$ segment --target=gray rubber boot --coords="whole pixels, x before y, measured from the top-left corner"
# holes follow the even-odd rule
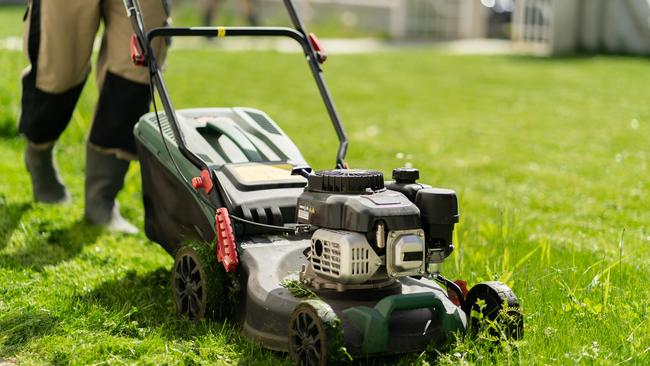
[[[34,201],[53,204],[67,203],[71,201],[70,195],[66,187],[59,176],[53,154],[54,143],[39,145],[27,142],[24,154],[24,159],[26,167],[31,177]]]
[[[119,159],[111,154],[104,154],[87,144],[86,153],[85,201],[84,216],[85,220],[92,224],[105,227],[110,231],[134,234],[138,232],[138,229],[121,216],[116,198],[124,183],[124,178],[129,166],[129,161]]]

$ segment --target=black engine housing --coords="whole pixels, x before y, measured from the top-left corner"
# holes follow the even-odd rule
[[[367,170],[345,170],[341,169],[317,172],[308,178],[308,186],[298,199],[297,212],[298,222],[335,230],[344,230],[367,233],[374,229],[377,221],[383,221],[388,230],[404,230],[420,228],[420,212],[413,202],[400,193],[384,189],[383,173],[377,171]]]
[[[377,222],[383,222],[387,232],[391,230],[407,230],[423,228],[425,235],[427,249],[443,249],[445,258],[453,251],[453,232],[455,224],[459,221],[458,205],[456,193],[452,190],[437,188],[415,182],[420,176],[416,168],[398,168],[393,173],[394,182],[389,182],[386,190],[381,172],[370,170],[331,170],[316,172],[308,177],[308,185],[303,193],[298,197],[297,214],[298,222],[328,229],[353,231],[367,234],[376,229]]]
[[[428,185],[415,182],[419,177],[419,171],[414,168],[398,168],[393,171],[393,177],[394,181],[387,184],[389,190],[397,191],[402,193],[417,206],[420,212],[420,216],[421,226],[425,233],[428,249],[443,249],[445,258],[450,255],[454,248],[453,243],[453,232],[455,224],[459,222],[459,217],[457,197],[456,192],[452,190],[439,188],[434,188]]]

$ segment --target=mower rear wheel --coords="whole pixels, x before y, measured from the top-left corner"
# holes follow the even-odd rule
[[[176,252],[172,275],[172,286],[173,298],[179,315],[187,317],[192,320],[199,320],[203,318],[217,316],[221,314],[225,308],[223,279],[222,270],[214,257],[213,245],[206,243],[194,243],[184,245]]]
[[[487,334],[493,339],[520,339],[523,335],[523,319],[518,300],[514,293],[508,286],[501,282],[493,281],[480,283],[472,287],[467,294],[463,309],[468,317],[468,330],[470,334],[477,334],[482,327],[487,330]]]
[[[322,301],[318,300],[307,300],[300,303],[294,310],[289,325],[289,353],[292,360],[296,365],[307,366],[322,366],[327,365],[328,361],[336,358],[337,351],[342,347],[342,332],[339,319],[329,305]]]

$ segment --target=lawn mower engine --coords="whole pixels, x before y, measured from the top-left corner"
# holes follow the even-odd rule
[[[393,171],[394,182],[390,183],[387,189],[381,172],[370,170],[334,170],[322,171],[308,176],[308,186],[298,200],[297,211],[298,221],[318,228],[312,235],[308,256],[309,264],[300,274],[301,281],[316,288],[334,289],[338,291],[391,286],[400,277],[433,275],[437,274],[441,263],[453,251],[452,236],[454,226],[458,221],[457,197],[454,191],[434,188],[416,183],[419,174],[417,169],[401,168]]]

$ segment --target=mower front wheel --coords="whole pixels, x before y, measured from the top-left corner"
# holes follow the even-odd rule
[[[214,256],[213,245],[206,243],[191,243],[183,246],[176,252],[171,281],[174,302],[176,306],[177,313],[192,320],[199,320],[204,318],[217,317],[223,313],[225,309],[224,293],[223,270],[218,264]]]
[[[492,339],[520,339],[523,335],[523,318],[520,308],[518,299],[512,290],[505,283],[493,281],[494,282],[482,282],[472,287],[467,294],[463,308],[468,318],[468,333],[475,335],[482,329],[486,330],[486,334]]]
[[[340,321],[330,306],[324,302],[319,300],[307,300],[300,303],[294,310],[289,325],[289,353],[294,364],[304,366],[322,366],[327,365],[329,361],[335,361],[338,357],[338,353],[342,350],[343,344],[342,330]]]

